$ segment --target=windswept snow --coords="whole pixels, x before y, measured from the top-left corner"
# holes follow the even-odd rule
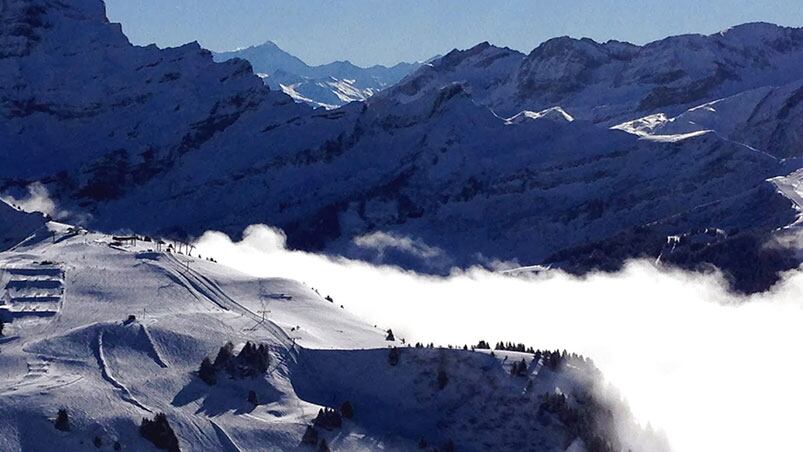
[[[528,120],[533,120],[546,119],[558,122],[570,122],[575,121],[573,117],[560,107],[553,107],[539,112],[523,111],[506,120],[508,123],[515,124]]]
[[[400,63],[391,67],[377,65],[365,68],[357,66],[347,61],[339,61],[318,66],[309,66],[298,58],[284,51],[271,41],[264,44],[234,51],[215,53],[215,61],[225,61],[235,58],[248,60],[266,84],[273,89],[281,90],[297,101],[315,107],[334,109],[350,102],[363,101],[380,91],[393,85],[405,76],[419,67],[421,63]]]

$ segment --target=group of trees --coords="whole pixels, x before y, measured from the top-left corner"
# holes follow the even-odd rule
[[[313,425],[327,430],[332,430],[341,428],[342,424],[342,416],[339,410],[331,408],[323,408],[319,410],[317,417],[313,421]]]
[[[54,427],[58,430],[64,432],[70,432],[72,429],[69,418],[68,412],[66,408],[60,408],[57,413],[54,423]],[[92,442],[95,447],[99,449],[103,446],[103,442],[102,437],[95,435]],[[122,446],[119,441],[115,441],[111,444],[114,451],[118,451],[122,450]]]
[[[532,347],[527,347],[521,343],[506,342],[499,341],[495,346],[494,350],[500,351],[507,351],[527,353],[535,353],[535,349]]]
[[[152,443],[158,448],[170,452],[180,452],[178,440],[173,430],[169,424],[165,413],[157,413],[153,420],[143,418],[139,429],[139,434]]]
[[[511,376],[518,376],[523,377],[527,375],[528,371],[528,367],[526,362],[524,358],[519,361],[514,363],[511,369]]]
[[[486,350],[490,349],[490,347],[488,343],[484,340],[480,340],[476,346],[474,347],[475,349]]]
[[[143,418],[139,428],[140,435],[152,443],[158,448],[170,452],[180,452],[178,440],[164,413],[159,413],[152,419]],[[58,430],[64,432],[70,432],[72,429],[70,422],[68,410],[65,408],[60,408],[57,413],[54,423],[54,427]],[[101,437],[96,435],[93,439],[92,443],[97,448],[103,447],[103,441]],[[117,451],[123,449],[119,441],[114,441],[112,445],[113,450]]]
[[[198,373],[199,377],[205,382],[210,385],[216,384],[218,371],[223,370],[227,372],[233,377],[248,377],[263,374],[267,371],[270,361],[270,356],[268,348],[265,344],[255,344],[248,341],[245,345],[235,357],[234,352],[234,346],[230,341],[220,348],[213,363],[207,356],[202,361]]]
[[[301,443],[305,445],[316,446],[319,452],[328,452],[329,448],[325,438],[319,438],[319,433],[317,428],[322,428],[326,430],[331,430],[338,429],[342,427],[343,418],[350,419],[354,417],[354,410],[352,404],[348,401],[344,401],[338,409],[332,408],[324,408],[320,409],[312,425],[307,426],[306,430],[302,438]]]
[[[537,414],[539,418],[549,415],[556,417],[561,423],[565,425],[571,434],[582,439],[588,452],[613,452],[621,449],[615,433],[615,425],[612,412],[589,395],[577,398],[576,403],[569,404],[566,395],[559,393],[550,393],[539,396],[540,403]]]
[[[546,367],[554,371],[558,370],[565,361],[571,360],[577,364],[583,364],[589,372],[597,371],[592,360],[576,353],[569,353],[565,350],[561,351],[556,350],[552,351],[547,350],[543,351],[537,349],[534,354],[534,359],[537,363],[540,359]]]
[[[534,359],[537,363],[540,359],[546,367],[553,371],[555,371],[560,367],[567,355],[565,349],[563,352],[546,350],[546,351],[537,350],[534,355]]]

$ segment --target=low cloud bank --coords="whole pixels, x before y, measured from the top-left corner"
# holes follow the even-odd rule
[[[803,451],[803,439],[799,434],[799,407],[803,406],[803,272],[790,272],[771,292],[745,297],[728,294],[721,278],[658,268],[648,262],[631,262],[619,273],[576,278],[557,271],[528,278],[507,276],[478,269],[457,272],[446,278],[425,276],[390,267],[287,250],[283,232],[261,225],[248,227],[241,242],[234,242],[218,231],[205,233],[196,244],[199,252],[235,269],[260,277],[286,277],[305,282],[334,297],[335,302],[372,323],[391,329],[406,340],[447,344],[476,343],[479,339],[523,342],[541,348],[563,348],[592,357],[610,382],[621,391],[639,420],[665,432],[675,452],[726,450],[731,452],[764,450]]]
[[[69,212],[59,209],[51,197],[46,186],[39,182],[34,182],[27,186],[27,196],[19,198],[9,195],[3,196],[2,199],[9,204],[16,206],[26,212],[40,212],[48,215],[53,218],[57,219],[69,216]]]

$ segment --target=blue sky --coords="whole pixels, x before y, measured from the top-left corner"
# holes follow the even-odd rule
[[[549,37],[566,35],[604,40],[615,39],[644,43],[670,35],[686,33],[712,33],[736,24],[753,21],[765,21],[791,26],[803,26],[803,0],[546,0],[335,0],[105,0],[110,20],[122,23],[125,32],[135,44],[156,43],[161,46],[173,46],[196,40],[211,50],[228,50],[272,40],[291,53],[312,64],[348,59],[360,65],[383,64],[426,59],[454,48],[466,48],[483,41],[528,52]]]

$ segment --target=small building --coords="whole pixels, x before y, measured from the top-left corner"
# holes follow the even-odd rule
[[[132,236],[113,236],[113,241],[116,242],[123,244],[132,245],[136,245],[137,240],[140,240],[138,236],[134,235]]]

